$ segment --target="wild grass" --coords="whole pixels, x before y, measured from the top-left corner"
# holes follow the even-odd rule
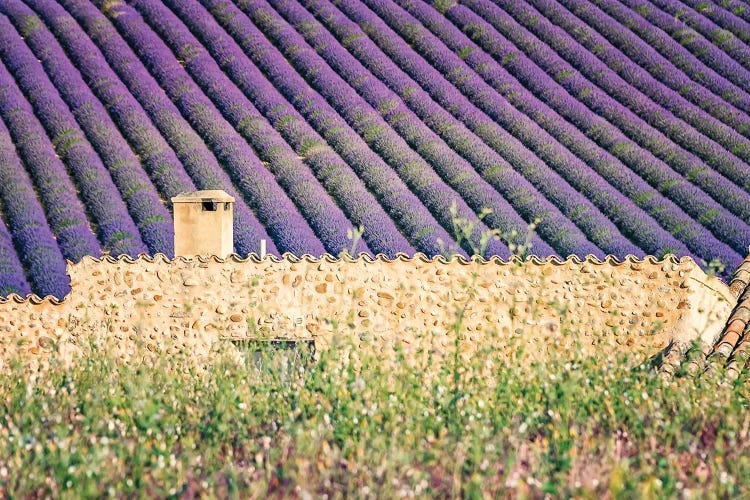
[[[683,371],[670,378],[655,369],[654,363],[602,344],[595,354],[583,344],[594,338],[565,321],[557,335],[517,327],[512,334],[484,333],[482,345],[471,345],[463,330],[463,313],[474,298],[475,273],[465,287],[467,300],[457,308],[446,347],[408,353],[400,341],[381,342],[365,332],[344,329],[312,357],[268,348],[241,353],[228,341],[200,359],[185,351],[170,355],[148,352],[143,345],[141,362],[121,362],[114,345],[98,343],[71,364],[69,358],[53,358],[40,369],[18,361],[0,374],[0,497],[85,497],[354,498],[639,497],[750,497],[750,372],[730,381],[719,368],[694,377]],[[455,227],[466,228],[456,239],[468,238],[472,228],[453,214]],[[511,249],[522,255],[530,246],[531,227],[522,244]],[[501,236],[490,232],[474,249],[479,254],[488,240]],[[352,232],[352,254],[362,229]],[[544,349],[540,355],[529,355],[528,349]]]
[[[0,375],[0,496],[23,497],[141,496],[146,497],[358,497],[381,498],[417,497],[578,496],[583,498],[649,496],[750,497],[750,385],[722,380],[720,371],[699,378],[683,377],[668,380],[648,366],[609,352],[593,358],[566,351],[534,364],[510,363],[490,349],[480,349],[468,360],[455,365],[452,356],[425,355],[419,364],[409,363],[398,346],[385,352],[358,349],[342,338],[307,366],[295,364],[258,369],[256,361],[238,362],[235,357],[220,354],[200,366],[189,355],[161,356],[156,362],[123,364],[103,351],[76,362],[72,368],[54,361],[44,374],[17,363]]]

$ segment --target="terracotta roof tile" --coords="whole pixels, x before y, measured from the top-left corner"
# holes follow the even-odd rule
[[[713,346],[700,346],[701,353],[696,352],[696,347],[679,346],[673,345],[666,348],[662,353],[660,371],[669,377],[676,373],[681,366],[687,374],[698,375],[708,370],[720,367],[729,378],[735,379],[739,377],[750,368],[750,255],[748,255],[733,274],[729,284],[729,291],[736,299],[736,303],[731,313],[727,318],[725,326]]]
[[[745,292],[747,292],[747,288],[750,283],[750,255],[748,255],[734,273],[729,286],[730,290],[735,297],[739,297]]]
[[[747,325],[750,321],[750,306],[746,303],[740,303],[730,317],[728,321],[730,324],[734,321],[740,321]]]
[[[733,347],[734,347],[744,331],[747,324],[741,320],[737,319],[732,321],[731,321],[722,333],[723,335],[720,341],[722,343],[731,343]]]
[[[719,363],[723,366],[728,377],[736,379],[750,367],[750,255],[748,255],[734,273],[730,281],[729,288],[733,296],[737,298],[737,302],[731,314],[727,319],[727,323],[713,348],[704,359],[704,365],[715,366]],[[701,361],[693,358],[685,369],[690,373],[697,373],[701,371]],[[667,367],[665,372],[674,374],[675,366]]]
[[[714,350],[714,354],[720,354],[723,358],[728,359],[732,353],[740,337],[740,335],[734,332],[727,332],[724,336],[717,344]]]

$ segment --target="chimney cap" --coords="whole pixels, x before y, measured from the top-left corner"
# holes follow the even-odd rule
[[[221,203],[228,202],[234,202],[235,199],[222,190],[198,190],[200,191],[185,192],[171,198],[172,203],[186,203],[209,202],[217,202]]]

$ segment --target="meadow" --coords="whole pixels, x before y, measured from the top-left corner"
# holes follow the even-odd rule
[[[243,257],[258,252],[265,241],[269,255],[341,255],[357,233],[357,250],[373,256],[461,254],[508,258],[522,247],[538,256],[691,257],[697,262],[720,263],[724,279],[743,261],[750,241],[750,12],[739,0],[459,0],[0,0],[0,295],[66,297],[71,291],[66,265],[93,256],[174,255],[171,197],[188,191],[222,189],[234,198],[234,251]],[[354,328],[303,364],[286,364],[277,352],[239,354],[231,344],[221,344],[205,363],[185,351],[123,363],[106,342],[74,360],[54,353],[44,368],[17,360],[0,373],[0,497],[374,497],[750,497],[750,386],[747,371],[731,381],[719,365],[667,376],[647,357],[629,357],[615,348],[551,343],[548,357],[523,356],[544,331],[509,331],[465,358],[461,311],[457,311],[448,349],[407,356],[399,347],[360,350],[350,341],[368,334]],[[558,334],[582,340],[593,332],[560,327]],[[457,217],[469,230],[455,233]]]
[[[660,374],[647,360],[627,358],[612,351],[590,358],[568,349],[544,361],[523,365],[481,348],[467,363],[452,353],[426,355],[421,363],[408,362],[397,348],[377,355],[357,351],[344,338],[306,363],[279,363],[279,352],[264,351],[259,359],[231,355],[233,348],[219,349],[210,363],[199,365],[187,355],[163,356],[156,362],[121,364],[103,350],[70,366],[53,360],[47,372],[35,372],[19,364],[0,375],[0,494],[9,497],[157,497],[425,498],[522,496],[633,497],[745,497],[750,495],[750,385],[725,381],[722,370],[710,368],[698,377]],[[523,337],[510,336],[507,352],[523,352]]]

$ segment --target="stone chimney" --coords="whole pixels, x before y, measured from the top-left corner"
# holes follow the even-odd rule
[[[174,210],[174,220],[175,256],[215,255],[223,258],[233,253],[233,204],[235,199],[222,190],[205,190],[192,192],[182,193],[172,199]]]

